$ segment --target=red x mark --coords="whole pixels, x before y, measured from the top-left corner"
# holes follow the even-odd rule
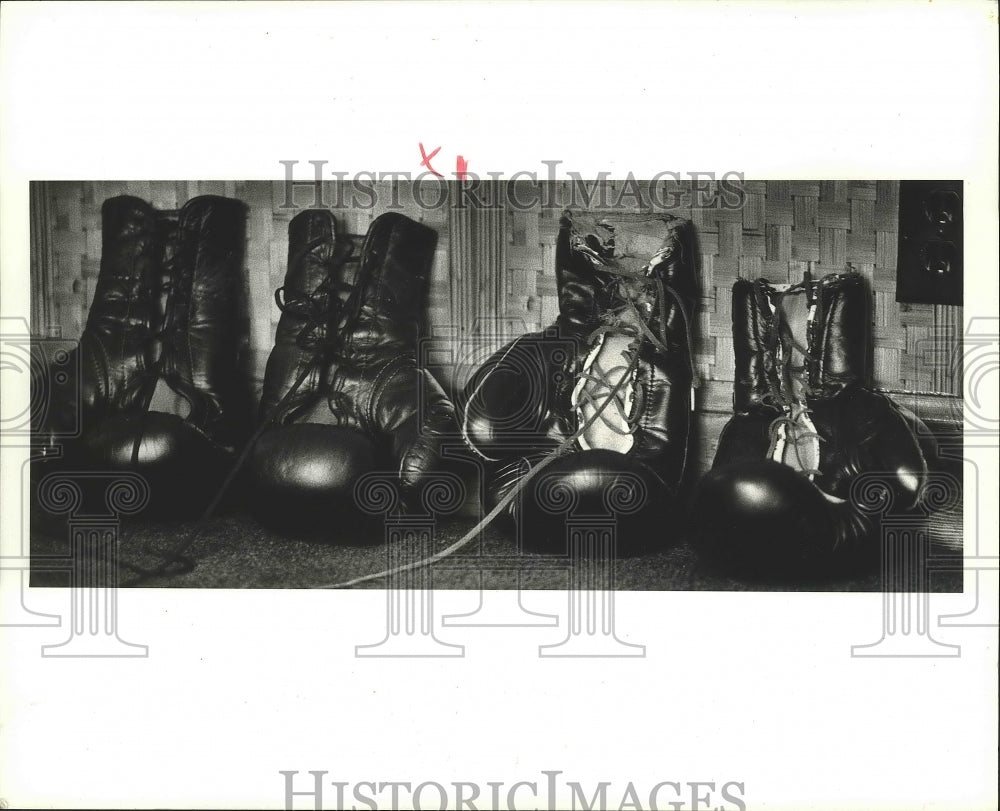
[[[426,167],[431,173],[438,177],[444,177],[430,166],[430,160],[434,158],[440,151],[441,147],[439,147],[433,150],[430,155],[426,154],[423,143],[418,142],[419,147],[422,158],[421,165]]]

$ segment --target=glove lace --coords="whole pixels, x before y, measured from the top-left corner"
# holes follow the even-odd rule
[[[130,399],[138,389],[138,414],[144,424],[159,381],[164,379],[172,389],[192,406],[192,412],[187,415],[185,422],[194,418],[193,408],[197,393],[177,374],[168,370],[168,360],[179,355],[183,348],[178,344],[182,323],[176,312],[186,303],[177,299],[181,289],[171,275],[154,284],[145,286],[144,291],[147,301],[154,301],[158,298],[165,297],[166,303],[163,322],[158,330],[150,331],[143,339],[143,352],[158,348],[157,357],[151,365],[138,371],[132,380],[118,395],[119,406]],[[140,424],[133,442],[131,454],[131,465],[137,465],[142,440],[145,433],[145,426]],[[199,417],[204,418],[203,412]]]
[[[633,402],[632,408],[626,411],[624,390],[619,389],[617,395],[611,396],[617,387],[611,382],[615,375],[620,379],[636,370],[637,350],[630,348],[621,353],[626,362],[604,370],[600,365],[600,357],[595,358],[589,368],[579,371],[578,380],[584,381],[577,396],[576,406],[579,410],[588,405],[596,409],[606,400],[610,400],[609,408],[597,410],[597,416],[607,428],[621,435],[634,434],[638,428],[638,419],[642,412],[645,400],[645,388],[641,382],[632,381]],[[593,331],[586,340],[592,345],[606,334],[626,335],[633,338],[639,337],[639,331],[631,328],[604,325]]]
[[[677,290],[663,280],[654,270],[663,260],[666,252],[663,248],[653,257],[642,272],[633,272],[619,267],[604,265],[599,255],[590,247],[578,246],[593,262],[600,263],[603,270],[617,277],[612,283],[612,296],[623,303],[608,316],[612,323],[600,325],[587,336],[587,343],[592,346],[606,335],[625,335],[634,341],[622,354],[626,362],[603,370],[597,357],[589,368],[581,371],[578,376],[585,381],[579,392],[577,406],[589,405],[594,407],[608,396],[613,387],[610,381],[613,375],[622,374],[630,367],[633,371],[632,389],[633,397],[632,408],[627,411],[624,400],[625,393],[622,389],[611,404],[611,410],[604,409],[599,412],[602,423],[611,430],[622,435],[634,434],[638,428],[638,420],[643,412],[647,394],[643,382],[634,380],[637,364],[633,362],[639,351],[642,339],[648,340],[659,353],[670,353],[667,304],[669,295],[682,319],[688,364],[694,388],[699,385],[692,347],[692,332],[685,302]],[[655,287],[654,299],[658,318],[654,321],[658,329],[655,333],[649,326],[650,317],[641,313],[632,293],[625,287],[628,280]]]
[[[782,412],[770,423],[768,430],[769,442],[767,457],[773,459],[781,442],[790,443],[795,456],[796,466],[804,474],[811,477],[821,475],[821,471],[803,459],[799,443],[806,440],[825,441],[818,433],[806,427],[812,411],[807,402],[814,392],[811,386],[809,371],[815,359],[811,352],[811,318],[808,325],[805,345],[795,338],[783,301],[787,296],[805,290],[810,307],[814,305],[816,297],[815,288],[808,270],[802,281],[782,291],[770,291],[763,280],[758,280],[753,284],[759,312],[767,313],[773,302],[773,318],[769,324],[764,340],[766,361],[763,372],[769,388],[762,398],[764,403]],[[783,358],[785,343],[801,354],[804,360],[803,365],[792,365],[791,358]],[[789,388],[788,380],[793,376],[800,385],[802,394],[797,394]]]
[[[305,321],[295,338],[297,346],[312,353],[303,372],[263,424],[268,425],[313,370],[323,366],[343,349],[345,336],[349,334],[361,311],[365,281],[360,276],[352,283],[340,278],[339,270],[357,259],[353,244],[348,242],[346,251],[327,260],[328,271],[321,283],[310,293],[288,298],[283,285],[275,293],[275,302],[282,312],[293,312]],[[327,385],[328,390],[327,405],[340,424],[348,420],[348,403],[343,393],[337,390],[340,368],[347,360],[341,356]]]
[[[166,375],[166,362],[170,354],[178,351],[176,340],[180,333],[180,321],[174,315],[180,303],[176,299],[177,287],[172,276],[162,279],[159,283],[145,286],[144,291],[148,302],[160,297],[166,297],[164,322],[158,330],[152,331],[143,339],[144,352],[159,345],[160,349],[158,356],[151,366],[140,371],[119,396],[119,401],[124,400],[136,389],[140,390],[139,405],[140,424],[135,432],[130,458],[132,467],[137,467],[142,440],[145,434],[145,424],[158,381],[163,378],[179,394],[193,404],[192,393],[185,391],[185,387],[178,375]],[[139,575],[133,582],[125,585],[135,585],[153,577],[167,573],[171,566],[179,567],[174,574],[181,574],[194,570],[194,561],[184,553],[193,541],[193,536],[163,556],[163,562],[154,568],[150,569],[121,560],[119,564]]]

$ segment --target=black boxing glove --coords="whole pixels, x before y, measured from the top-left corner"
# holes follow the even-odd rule
[[[928,469],[918,422],[883,395],[864,387],[869,322],[863,278],[854,274],[832,274],[815,283],[779,287],[764,281],[738,280],[733,291],[733,328],[736,362],[735,415],[722,431],[712,469],[701,479],[691,505],[694,543],[701,556],[718,568],[753,577],[779,578],[834,575],[878,559],[877,528],[852,500],[851,487],[859,475],[875,475],[898,509],[908,510],[919,504]]]
[[[669,216],[625,215],[604,220],[565,212],[555,246],[560,315],[555,325],[544,332],[522,336],[498,351],[479,368],[465,388],[462,411],[463,437],[486,471],[484,508],[491,512],[503,503],[503,514],[520,527],[525,549],[544,551],[565,550],[565,513],[614,516],[618,523],[618,547],[624,553],[669,545],[674,534],[668,521],[681,484],[687,456],[692,375],[687,314],[695,294],[689,223]],[[536,477],[531,473],[543,463],[547,469]]]
[[[331,213],[313,210],[299,213],[290,224],[289,265],[278,303],[283,311],[265,376],[261,417],[267,425],[253,446],[247,464],[254,511],[264,523],[281,530],[315,529],[324,534],[356,527],[362,516],[354,504],[354,485],[363,474],[390,466],[397,470],[405,501],[414,500],[426,475],[442,462],[439,449],[442,438],[456,435],[453,405],[435,380],[416,363],[416,340],[436,239],[435,231],[397,213],[384,214],[372,222],[358,257],[337,234]]]
[[[102,208],[102,257],[99,277],[78,351],[79,389],[80,395],[54,405],[57,422],[80,425],[80,436],[68,444],[56,467],[105,471],[134,470],[148,478],[154,504],[174,515],[191,515],[202,508],[228,468],[235,446],[245,438],[249,394],[240,385],[239,355],[241,350],[239,303],[246,209],[239,201],[213,196],[194,197],[178,211],[158,211],[138,198],[124,196],[107,199]]]

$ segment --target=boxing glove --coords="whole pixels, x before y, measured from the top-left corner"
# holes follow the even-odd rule
[[[346,539],[365,522],[354,500],[354,485],[363,474],[377,470],[394,470],[406,504],[413,505],[428,474],[442,462],[439,446],[443,438],[456,435],[453,405],[435,380],[417,364],[416,342],[437,233],[400,214],[388,213],[373,220],[358,255],[336,233],[334,217],[328,211],[310,210],[298,214],[290,224],[288,269],[277,301],[282,311],[275,344],[266,369],[260,417],[265,424],[248,457],[247,470],[254,511],[263,523],[282,531],[316,530],[324,536],[338,535]]]
[[[735,414],[722,431],[712,468],[698,484],[692,503],[692,531],[696,550],[712,565],[736,574],[763,578],[821,577],[839,574],[878,559],[877,531],[868,512],[860,508],[852,487],[863,473],[869,486],[881,488],[896,510],[905,512],[919,505],[928,469],[926,448],[919,437],[930,435],[917,419],[882,394],[866,388],[870,314],[863,277],[855,274],[830,274],[815,283],[808,274],[802,284],[778,286],[765,281],[738,280],[733,289],[733,331],[736,360]]]
[[[161,263],[163,250],[162,227],[157,210],[144,201],[128,195],[107,199],[102,207],[102,249],[100,269],[84,330],[75,351],[79,358],[66,366],[81,376],[64,390],[68,393],[49,409],[52,420],[61,426],[79,426],[91,428],[107,417],[119,416],[137,409],[140,392],[136,382],[156,361],[155,334],[160,325],[151,291]]]
[[[194,198],[176,212],[160,212],[138,198],[124,196],[107,200],[102,208],[102,256],[99,278],[79,348],[79,415],[73,415],[75,397],[53,409],[62,423],[79,422],[79,436],[67,445],[60,467],[99,471],[134,470],[148,478],[154,506],[175,515],[194,515],[206,502],[226,471],[236,444],[245,438],[249,400],[240,383],[239,353],[242,347],[239,306],[246,208],[238,201],[212,196]]]
[[[566,548],[566,515],[608,516],[617,521],[618,549],[623,554],[666,545],[671,539],[670,517],[683,477],[687,455],[692,377],[688,316],[695,294],[690,223],[669,216],[621,215],[607,219],[568,211],[562,215],[556,245],[556,271],[560,313],[555,324],[543,332],[521,336],[491,356],[468,381],[462,399],[462,436],[484,469],[484,509],[491,512],[499,507],[527,550],[561,552]]]

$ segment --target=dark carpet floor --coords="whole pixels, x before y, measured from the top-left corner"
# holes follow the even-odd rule
[[[387,544],[379,526],[370,535],[370,544],[335,543],[284,537],[264,528],[243,510],[234,507],[203,523],[135,520],[119,529],[119,581],[122,586],[193,588],[311,588],[331,585],[385,570],[400,560],[398,544]],[[520,553],[503,528],[492,525],[484,530],[481,537],[449,557],[421,570],[410,583],[442,589],[566,589],[573,581],[573,564],[567,557]],[[711,570],[699,562],[681,531],[680,537],[661,551],[619,559],[615,568],[615,587],[620,590],[876,591],[883,587],[878,562],[864,571],[820,581],[804,582],[740,580]],[[931,540],[928,590],[961,592],[961,512],[934,516],[927,524]],[[68,586],[71,576],[67,566],[69,526],[41,520],[31,524],[32,586]],[[468,504],[459,513],[437,523],[433,546],[438,551],[456,541],[475,525],[478,514],[475,504]],[[184,554],[162,574],[148,575],[169,560],[182,545]],[[387,588],[391,582],[384,578],[357,584],[357,588]]]

